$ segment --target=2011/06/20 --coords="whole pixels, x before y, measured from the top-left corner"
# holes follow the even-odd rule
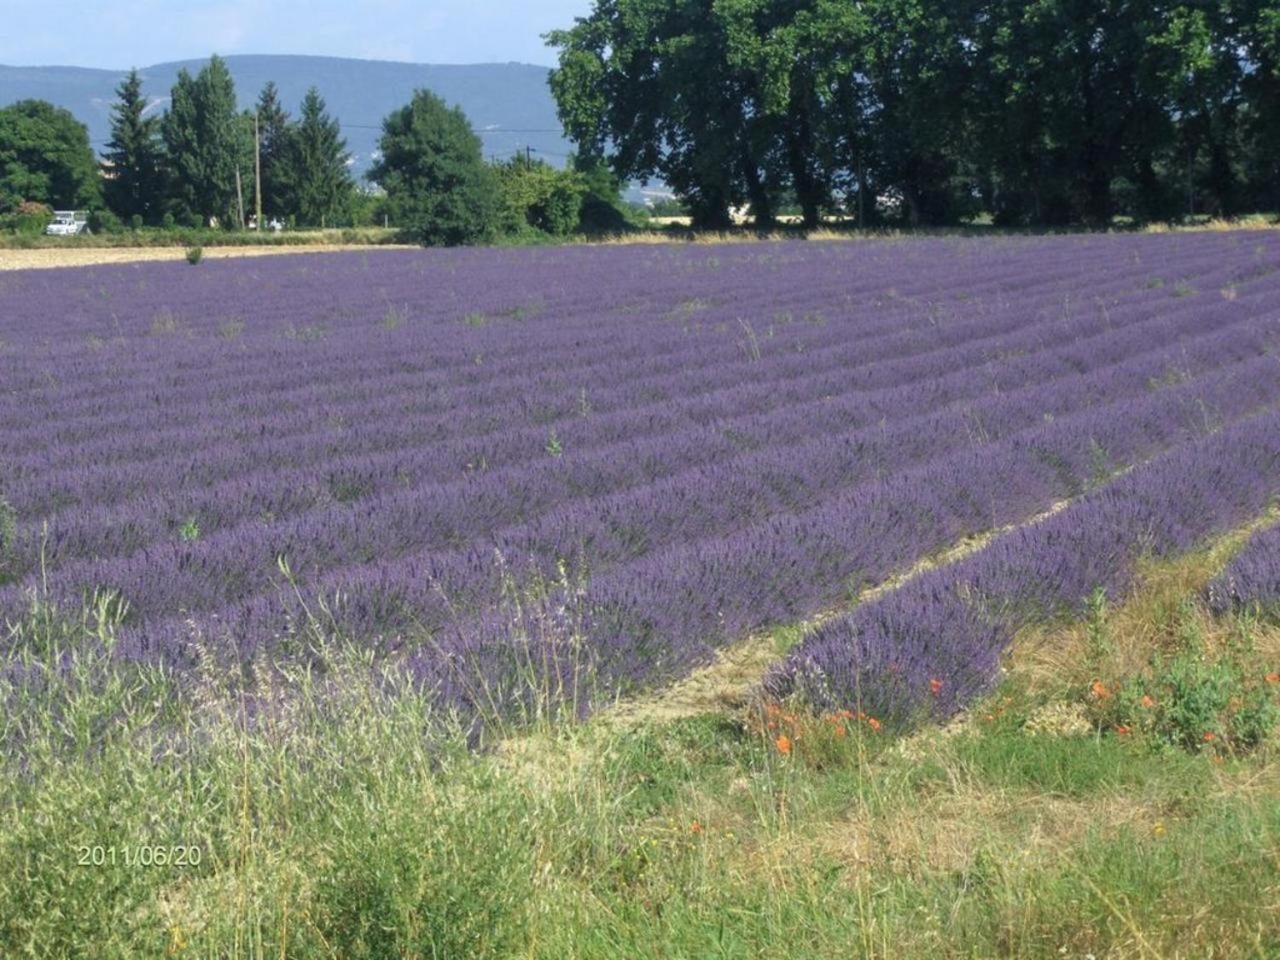
[[[105,866],[148,867],[153,866],[198,867],[203,856],[200,846],[175,845],[143,845],[135,846],[91,846],[81,845],[76,847],[77,864],[83,866]]]

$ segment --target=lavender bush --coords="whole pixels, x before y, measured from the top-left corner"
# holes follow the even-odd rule
[[[1038,524],[1012,531],[965,561],[920,576],[901,588],[813,631],[768,678],[765,686],[775,697],[799,693],[820,707],[851,706],[902,725],[927,715],[949,717],[963,702],[988,689],[997,677],[999,658],[1018,629],[1062,615],[1081,613],[1084,602],[1099,589],[1113,596],[1125,588],[1139,556],[1168,557],[1260,513],[1280,491],[1280,414],[1270,412],[1238,423],[1222,432],[1167,453]]]
[[[1211,609],[1219,615],[1233,609],[1253,609],[1260,612],[1274,613],[1280,603],[1280,525],[1272,525],[1253,535],[1222,573],[1209,584],[1206,591],[1206,598]]]

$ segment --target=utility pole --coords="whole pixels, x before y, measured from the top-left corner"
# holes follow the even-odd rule
[[[532,157],[531,159],[532,148],[530,145],[526,145],[525,151],[526,153],[526,164],[531,167]]]
[[[263,229],[262,187],[261,178],[260,145],[260,132],[258,115],[255,111],[254,120],[255,158],[255,220],[256,228],[260,233]]]
[[[866,184],[863,169],[863,164],[861,151],[858,151],[857,158],[858,198],[857,225],[859,230],[863,229],[864,225],[864,212],[865,190]]]
[[[1196,152],[1194,146],[1188,146],[1187,171],[1187,192],[1188,218],[1194,217],[1195,197],[1194,172]]]
[[[235,172],[237,199],[239,222],[239,226],[242,230],[245,226],[244,203],[240,168],[237,162]]]

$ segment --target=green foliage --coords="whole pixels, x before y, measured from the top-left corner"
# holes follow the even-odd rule
[[[16,574],[17,558],[16,554],[17,524],[16,510],[4,499],[0,497],[0,583],[4,583]]]
[[[563,125],[585,158],[607,161],[618,178],[663,178],[690,208],[696,227],[724,227],[733,208],[749,209],[759,227],[771,225],[783,203],[793,203],[809,228],[827,213],[846,213],[863,226],[889,219],[911,224],[946,224],[973,218],[985,209],[999,225],[1109,223],[1117,214],[1144,221],[1206,213],[1219,216],[1280,206],[1280,71],[1274,3],[1258,0],[1229,4],[1116,0],[1104,3],[913,0],[875,0],[854,4],[807,0],[639,0],[599,3],[572,27],[547,35],[560,59],[549,81]]]
[[[233,80],[225,62],[215,54],[194,79],[185,69],[180,72],[171,93],[171,106],[160,125],[172,178],[172,198],[178,218],[202,225],[217,223],[225,227],[235,226],[238,217],[236,171],[252,171],[251,128],[237,112]]]
[[[1207,750],[1221,755],[1257,748],[1280,725],[1280,684],[1254,651],[1246,619],[1239,622],[1240,634],[1224,649],[1209,649],[1200,636],[1194,619],[1187,610],[1178,615],[1182,625],[1178,652],[1154,655],[1149,667],[1116,683],[1095,682],[1088,698],[1092,718],[1100,729],[1148,738],[1155,742],[1194,751]]]
[[[268,82],[261,91],[255,108],[259,129],[259,157],[261,172],[262,210],[264,219],[286,219],[292,211],[289,206],[290,186],[290,170],[288,155],[291,128],[289,115],[280,102],[275,82]]]
[[[621,184],[606,164],[597,158],[574,156],[572,166],[580,177],[584,187],[577,229],[587,233],[620,233],[630,229],[632,225],[620,196]]]
[[[89,144],[87,128],[76,120],[69,111],[39,100],[24,100],[0,108],[0,212],[13,211],[25,200],[61,209],[78,209],[96,206],[100,196],[98,165]]]
[[[148,105],[142,94],[142,80],[136,69],[130,72],[117,89],[117,100],[112,109],[111,136],[103,156],[110,174],[104,185],[105,198],[112,212],[121,219],[137,220],[139,224],[157,222],[162,213],[166,189],[163,148],[159,135],[160,122],[156,117],[145,115]]]
[[[117,234],[123,232],[125,228],[124,224],[112,210],[105,208],[90,210],[88,218],[88,227],[92,234]]]
[[[187,262],[193,266],[199,265],[203,259],[203,248],[199,246],[194,246],[187,249],[185,256]]]
[[[1207,656],[1187,653],[1170,659],[1143,677],[1129,680],[1104,699],[1097,717],[1104,728],[1146,734],[1157,741],[1189,750],[1228,753],[1251,749],[1261,744],[1280,722],[1280,710],[1274,685],[1239,659],[1229,656]]]
[[[511,160],[495,166],[501,190],[503,227],[506,231],[518,234],[531,228],[553,236],[564,236],[577,228],[587,187],[584,177],[572,170],[558,170],[539,160],[530,161],[521,154]]]
[[[341,137],[339,123],[326,112],[325,102],[314,86],[305,95],[297,123],[287,127],[280,156],[272,158],[271,166],[278,174],[281,182],[272,185],[279,197],[276,202],[300,227],[331,225],[349,214],[353,199],[354,183],[347,169],[346,141]]]
[[[417,90],[410,104],[385,118],[380,145],[382,156],[368,176],[386,192],[387,207],[395,224],[425,246],[452,245],[483,242],[494,236],[502,218],[496,174],[482,159],[481,144],[460,108],[448,108],[442,100],[428,91]]]
[[[47,204],[25,201],[17,206],[12,212],[0,215],[0,230],[7,230],[22,236],[30,237],[42,235],[46,227],[53,220],[53,210]]]

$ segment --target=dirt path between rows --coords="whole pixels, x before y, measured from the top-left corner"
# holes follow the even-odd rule
[[[0,271],[31,269],[43,269],[149,261],[181,261],[185,259],[185,248],[177,247],[60,248],[47,247],[31,249],[0,249]],[[312,254],[351,251],[372,251],[398,249],[421,249],[415,246],[383,244],[302,244],[275,246],[253,245],[204,247],[203,254],[205,259],[217,259],[295,254]]]
[[[601,721],[621,727],[632,727],[648,722],[663,722],[720,710],[741,708],[761,682],[768,668],[780,658],[776,634],[765,632],[718,651],[713,662],[666,687],[644,696],[620,701],[600,714]],[[927,571],[951,564],[980,550],[996,538],[1017,528],[1037,524],[1059,512],[1072,501],[1064,500],[1021,523],[1010,524],[964,540],[941,552],[919,562],[908,570],[860,593],[857,600],[861,603],[897,589]],[[845,608],[825,612],[801,623],[798,627],[803,633],[841,615]]]

